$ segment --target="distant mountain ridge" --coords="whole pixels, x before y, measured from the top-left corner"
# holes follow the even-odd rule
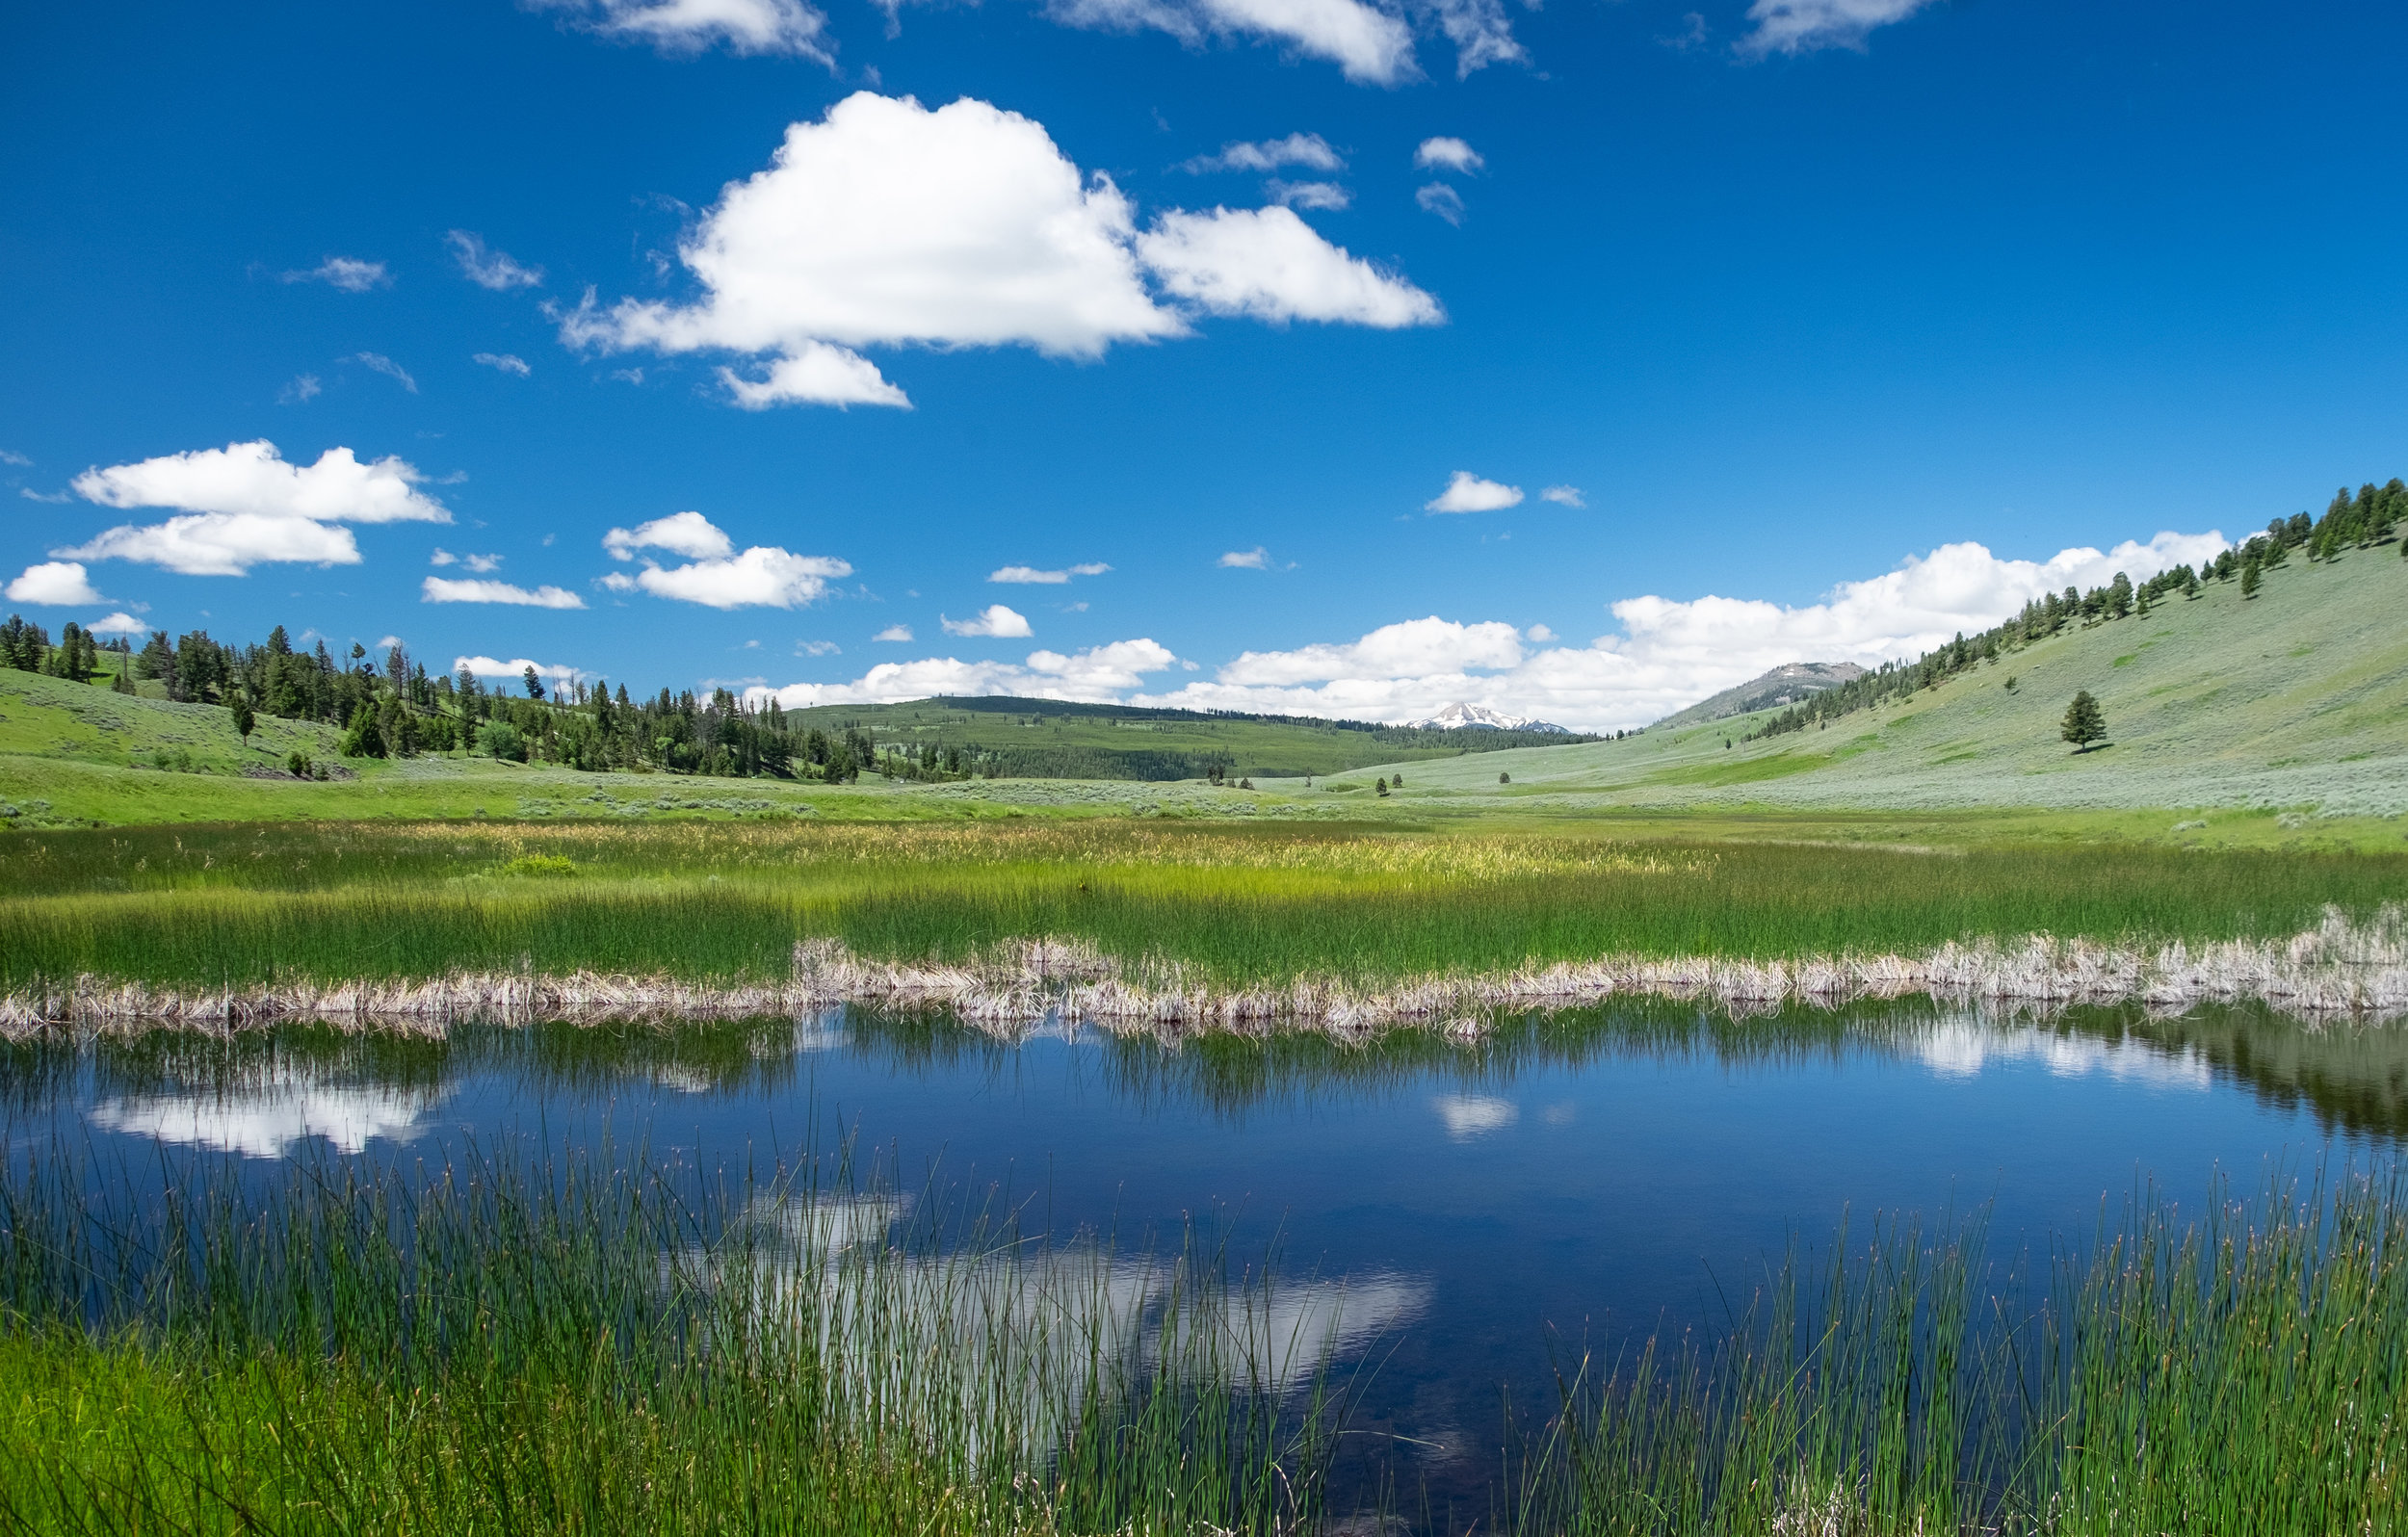
[[[1429,717],[1399,723],[1408,729],[1522,731],[1570,735],[1568,728],[1532,717],[1508,715],[1481,705],[1459,701],[1446,706]]]
[[[1868,669],[1852,664],[1809,662],[1781,664],[1747,682],[1722,691],[1654,723],[1653,729],[1697,725],[1767,709],[1784,707],[1863,676]]]

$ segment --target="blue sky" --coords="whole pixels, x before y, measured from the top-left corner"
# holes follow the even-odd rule
[[[0,23],[0,447],[10,607],[50,626],[109,616],[251,639],[275,622],[451,661],[535,662],[653,688],[724,681],[803,702],[986,690],[1409,718],[1458,697],[1586,727],[1633,725],[1781,661],[1906,655],[2055,586],[2152,570],[2401,467],[2397,68],[2408,29],[2399,7],[1949,0],[1079,0],[875,5],[850,0],[413,0],[413,4],[16,7]]]

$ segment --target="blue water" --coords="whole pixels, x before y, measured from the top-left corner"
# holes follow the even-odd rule
[[[98,1152],[90,1166],[137,1182],[166,1158],[230,1159],[265,1178],[297,1154],[429,1160],[455,1147],[612,1145],[694,1168],[789,1166],[849,1147],[853,1179],[991,1211],[1011,1208],[1033,1231],[1107,1233],[1127,1246],[1205,1227],[1242,1256],[1276,1252],[1279,1270],[1346,1284],[1351,1351],[1371,1365],[1358,1423],[1397,1442],[1425,1484],[1475,1492],[1496,1470],[1504,1394],[1544,1414],[1553,1368],[1660,1327],[1713,1323],[1795,1241],[1826,1246],[1844,1217],[1862,1232],[1876,1212],[1983,1218],[1999,1251],[2083,1237],[2139,1189],[2204,1203],[2220,1176],[2244,1197],[2275,1175],[2386,1164],[2408,1122],[2408,1036],[2394,1029],[2308,1031],[2255,1011],[2210,1011],[2173,1022],[2109,1011],[2038,1025],[1898,1005],[1737,1021],[1676,1006],[1636,1007],[1509,1024],[1475,1048],[1405,1033],[1360,1049],[1303,1039],[1164,1044],[1053,1025],[1009,1043],[945,1020],[841,1014],[706,1027],[465,1029],[441,1041],[381,1041],[302,1027],[222,1043],[169,1037],[0,1053],[0,1123],[17,1159],[72,1141]]]

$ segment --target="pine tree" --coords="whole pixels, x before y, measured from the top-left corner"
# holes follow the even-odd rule
[[[2261,566],[2257,560],[2251,560],[2242,566],[2240,590],[2244,599],[2254,598],[2262,584]]]
[[[2075,744],[2078,751],[2086,751],[2091,743],[2106,739],[2107,727],[2103,711],[2097,700],[2085,690],[2078,690],[2061,723],[2061,739]]]
[[[232,723],[246,745],[255,727],[255,717],[247,694],[238,692],[234,696],[231,704]]]

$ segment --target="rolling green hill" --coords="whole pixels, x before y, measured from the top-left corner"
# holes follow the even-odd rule
[[[1216,767],[1233,778],[1319,776],[1372,765],[1421,761],[1563,740],[1558,734],[1483,730],[1427,730],[1310,718],[1151,709],[1011,697],[942,697],[900,704],[825,706],[786,712],[790,730],[862,730],[881,747],[974,748],[1009,777],[1168,781],[1204,777]]]
[[[1398,799],[1430,812],[1474,802],[1516,801],[1529,811],[1615,807],[1976,808],[2257,808],[2365,818],[2408,814],[2408,561],[2385,544],[2328,562],[2295,561],[2266,573],[2263,592],[2245,600],[2235,583],[2211,583],[2196,599],[2165,601],[2148,614],[2067,631],[1900,700],[1836,718],[1819,729],[1746,741],[1771,712],[1680,729],[1654,728],[1633,739],[1406,766],[1410,787]],[[2083,688],[2103,703],[2110,744],[2077,755],[2057,735],[2070,697]],[[1379,768],[1315,792],[1341,797]]]

